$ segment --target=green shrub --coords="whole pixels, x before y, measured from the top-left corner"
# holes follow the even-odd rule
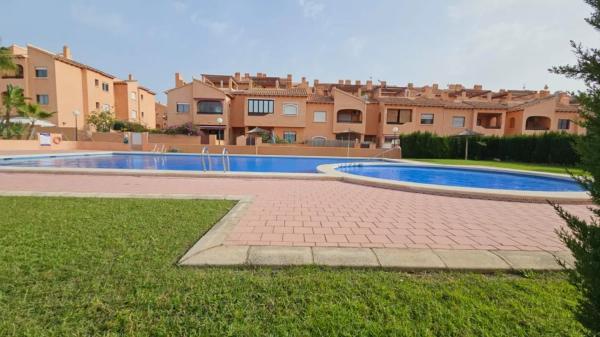
[[[569,165],[575,165],[579,160],[579,156],[575,148],[576,143],[580,136],[563,133],[550,132],[538,135],[522,135],[501,137],[495,136],[475,136],[469,138],[469,159],[484,160],[495,160],[543,163]],[[427,132],[417,132],[400,136],[403,154],[404,158],[428,158],[439,159],[464,158],[465,145],[466,137],[446,136],[440,136]]]
[[[126,132],[124,131],[139,132],[145,132],[149,130],[143,125],[139,123],[133,122],[116,120],[113,124],[112,128],[116,131],[121,131]]]

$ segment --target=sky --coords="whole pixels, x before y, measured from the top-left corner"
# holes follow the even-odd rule
[[[304,75],[310,82],[316,78],[323,82],[335,82],[339,79],[385,81],[389,84],[402,85],[411,82],[418,86],[436,83],[443,87],[451,83],[460,83],[468,87],[481,83],[486,89],[541,89],[548,84],[550,91],[583,89],[583,83],[547,72],[550,66],[573,63],[577,61],[569,48],[569,39],[594,47],[599,47],[600,34],[583,21],[592,11],[582,0],[370,0],[262,0],[195,1],[189,0],[160,1],[156,0],[51,1],[3,0],[3,14],[0,23],[1,44],[35,45],[58,53],[65,44],[69,45],[74,59],[122,78],[131,73],[145,86],[159,92],[159,100],[165,101],[164,91],[174,86],[174,72],[180,72],[187,81],[202,74],[264,73],[284,77],[291,73],[297,81]]]

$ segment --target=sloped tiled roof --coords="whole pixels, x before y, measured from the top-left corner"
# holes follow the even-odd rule
[[[411,106],[434,107],[452,108],[459,109],[472,109],[473,107],[467,104],[461,102],[443,101],[445,100],[426,98],[421,98],[421,97],[413,99],[405,97],[378,97],[376,100],[385,104],[391,104]]]
[[[308,97],[307,102],[312,103],[334,103],[334,99],[330,96],[319,95],[315,94],[310,94]]]
[[[307,89],[303,88],[276,89],[273,88],[254,88],[246,90],[235,90],[230,93],[237,95],[267,96],[287,96],[304,97],[309,95]]]
[[[517,111],[522,110],[527,107],[533,106],[547,100],[551,99],[555,99],[556,95],[552,95],[545,97],[531,100],[517,105],[510,108],[509,111]]]
[[[510,107],[508,105],[504,103],[485,101],[465,101],[464,103],[469,105],[474,108],[479,109],[494,109],[498,110],[507,109]]]

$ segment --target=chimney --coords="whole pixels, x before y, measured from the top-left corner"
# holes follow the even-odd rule
[[[506,96],[506,101],[512,101],[513,97],[512,96],[512,92],[509,91]]]
[[[258,72],[257,71],[256,76],[257,78],[261,78],[262,77],[262,73]]]
[[[134,79],[132,74],[128,74],[128,79],[129,81],[133,81]]]
[[[178,71],[176,74],[175,72],[175,85],[177,88],[185,85],[185,83],[182,77]]]
[[[387,86],[387,82],[385,81],[380,81],[382,87],[386,87]]]
[[[236,72],[234,76],[234,77],[236,81],[240,81],[241,80],[241,76],[240,72]]]
[[[355,85],[361,85],[361,81],[359,80],[355,80]]]
[[[357,91],[357,96],[362,97],[362,91],[360,87],[359,87]]]
[[[474,90],[481,90],[483,89],[482,85],[478,84],[475,84],[473,87]]]
[[[224,83],[223,80],[220,80],[220,88],[223,88],[224,87]]]
[[[317,87],[319,85],[319,81],[318,79],[314,79],[313,82],[313,87]]]
[[[348,79],[344,81],[345,86],[346,85],[350,85],[351,84],[351,80]]]
[[[424,92],[426,97],[431,97],[432,95],[432,88],[429,86],[425,86],[424,88]]]
[[[303,84],[307,83],[306,78],[307,77],[303,77],[302,76],[301,81]]]
[[[66,45],[64,45],[63,48],[63,57],[68,58],[66,59],[71,59],[72,57],[70,48]]]
[[[280,85],[278,78],[275,82],[275,88],[278,89],[279,89]]]
[[[372,80],[367,80],[366,83],[366,88],[369,92],[370,91],[373,89]]]
[[[559,103],[563,105],[569,105],[570,103],[570,97],[567,93],[563,92],[562,92],[560,93],[559,94]]]
[[[287,88],[292,88],[293,83],[292,83],[293,81],[292,74],[287,74]]]
[[[467,92],[463,90],[461,93],[461,98],[464,99],[462,100],[467,99]]]
[[[233,88],[233,81],[230,77],[228,80],[228,87],[231,91]]]
[[[411,89],[414,87],[414,84],[412,83],[408,83],[407,86],[410,90]]]
[[[253,85],[253,83],[252,79],[248,79],[248,88],[251,89],[252,89]]]
[[[338,84],[343,85],[344,83],[344,81],[342,80],[338,80]]]
[[[432,89],[433,91],[437,91],[439,87],[440,86],[436,83],[432,84]]]
[[[244,76],[245,79],[249,79],[250,78],[250,74],[249,73],[245,73]]]

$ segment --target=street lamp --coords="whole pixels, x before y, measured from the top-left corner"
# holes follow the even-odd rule
[[[395,145],[399,145],[399,139],[398,135],[399,129],[398,127],[394,127],[392,130],[394,134],[394,140],[396,144],[392,144]]]
[[[78,141],[78,131],[77,133],[78,125],[77,126],[78,119],[79,114],[80,116],[80,111],[78,110],[74,110],[72,113],[75,119],[75,141]]]
[[[216,119],[217,123],[221,126],[222,125],[224,121],[223,118],[219,117]],[[219,133],[220,129],[218,129],[217,132],[217,141],[219,141]],[[224,140],[224,129],[223,131],[223,142]]]

